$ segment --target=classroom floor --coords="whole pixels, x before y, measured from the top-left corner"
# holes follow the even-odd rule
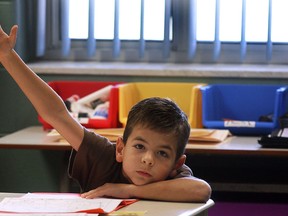
[[[216,202],[214,207],[212,207],[209,211],[209,216],[287,216],[288,214],[288,204],[284,204],[254,203],[245,203],[223,202]]]
[[[288,216],[288,186],[287,182],[288,176],[288,164],[287,157],[279,157],[259,155],[238,155],[234,154],[228,155],[218,154],[187,154],[186,164],[191,167],[195,176],[205,180],[209,183],[218,183],[221,187],[212,188],[212,195],[211,197],[216,204],[209,209],[209,216]],[[274,191],[268,189],[264,192],[261,192],[261,187],[257,188],[234,187],[236,192],[232,192],[232,184],[236,185],[237,183],[245,185],[258,185],[256,184],[263,185],[287,185],[286,191],[273,190],[279,192],[269,193],[266,191]],[[245,190],[247,191],[251,189],[255,192],[238,192]],[[230,184],[225,187],[226,182]],[[219,190],[225,190],[226,187],[226,192]]]
[[[235,193],[233,194],[226,194],[217,195],[213,197],[215,204],[209,211],[208,215],[211,216],[288,216],[288,198],[287,194],[260,194],[262,193],[252,194],[248,193],[244,194]]]

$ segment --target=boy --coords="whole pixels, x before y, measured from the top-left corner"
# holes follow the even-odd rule
[[[186,158],[183,153],[189,136],[190,128],[185,115],[176,104],[167,99],[153,98],[147,99],[134,106],[129,115],[123,138],[119,137],[115,145],[111,144],[107,139],[89,131],[82,127],[69,113],[60,97],[24,63],[14,50],[18,26],[13,26],[8,36],[0,26],[0,61],[31,102],[38,113],[64,137],[73,148],[70,161],[69,174],[78,181],[83,191],[82,197],[87,198],[101,197],[106,196],[111,197],[148,199],[168,201],[205,202],[210,198],[211,188],[205,181],[192,177],[192,171],[184,163]]]

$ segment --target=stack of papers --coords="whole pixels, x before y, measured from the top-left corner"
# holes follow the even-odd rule
[[[227,137],[231,135],[232,134],[228,131],[230,130],[210,129],[191,129],[189,140],[192,144],[194,140],[195,141],[199,141],[213,143],[218,143],[224,141]]]
[[[189,142],[193,144],[194,141],[199,141],[211,143],[216,143],[224,141],[230,134],[229,130],[211,129],[191,129],[189,138]],[[124,128],[112,128],[108,129],[89,129],[91,130],[98,134],[103,136],[107,138],[112,142],[116,142],[118,137],[119,137],[123,136]],[[65,142],[65,141],[55,129],[51,130],[47,135],[47,136],[52,137],[54,137],[55,140],[59,142]]]
[[[29,193],[21,197],[8,197],[3,199],[0,203],[0,213],[47,213],[51,214],[70,213],[90,213],[97,214],[108,213],[112,212],[137,201],[136,199],[130,199],[126,200],[120,199],[115,199],[101,198],[89,199],[81,198],[79,194],[65,193],[66,194],[60,193]]]

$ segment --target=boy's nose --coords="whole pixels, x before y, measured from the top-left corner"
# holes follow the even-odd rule
[[[146,152],[142,158],[142,162],[146,164],[146,165],[153,166],[154,162],[153,155],[152,154],[147,152],[147,154]]]

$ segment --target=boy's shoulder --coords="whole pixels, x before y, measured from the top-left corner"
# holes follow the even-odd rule
[[[109,148],[114,151],[115,149],[115,144],[110,141],[107,138],[96,133],[92,130],[90,130],[86,128],[84,128],[84,136],[80,146],[79,151],[85,150],[88,153],[94,149],[98,152],[105,149]]]
[[[190,167],[189,167],[185,164],[184,164],[177,170],[177,174],[174,178],[190,177],[193,176],[193,173]]]

